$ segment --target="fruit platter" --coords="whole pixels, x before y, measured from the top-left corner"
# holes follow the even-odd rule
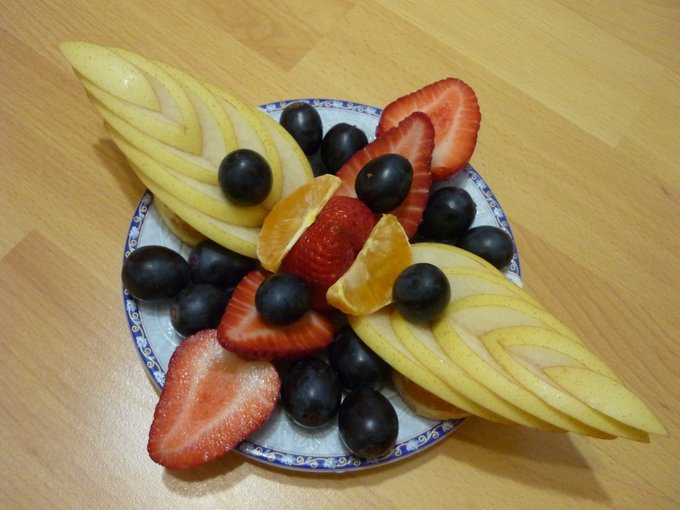
[[[664,427],[645,404],[580,337],[522,288],[519,258],[507,218],[490,189],[470,163],[482,120],[475,90],[458,78],[444,78],[378,107],[329,99],[291,100],[254,107],[171,66],[122,49],[83,43],[62,43],[61,49],[134,173],[149,190],[140,201],[128,233],[121,273],[126,314],[134,343],[160,393],[149,433],[149,458],[168,469],[185,469],[216,460],[233,450],[279,467],[332,472],[366,468],[404,459],[446,438],[467,416],[554,433],[574,433],[601,439],[623,438],[647,443],[650,434],[666,434]]]
[[[361,469],[407,458],[442,440],[460,424],[462,419],[441,421],[424,418],[412,412],[395,390],[385,390],[399,415],[400,435],[392,452],[376,461],[368,461],[346,453],[335,431],[330,426],[314,433],[297,429],[279,408],[262,429],[238,445],[237,450],[253,459],[290,469],[309,469],[317,471],[344,471]],[[183,337],[171,326],[167,306],[139,301],[124,291],[124,307],[133,341],[152,381],[160,389],[163,384],[169,359]],[[290,104],[304,101],[314,106],[319,112],[324,126],[331,126],[343,122],[359,127],[369,136],[374,134],[382,109],[359,103],[333,99],[306,99],[289,100],[266,104],[258,107],[278,122],[282,111]],[[152,194],[147,192],[140,200],[133,215],[125,246],[125,254],[145,245],[162,245],[174,249],[188,259],[192,246],[181,241],[165,224],[154,206]],[[449,180],[447,184],[465,189],[476,202],[476,214],[473,225],[497,225],[512,234],[509,223],[495,195],[475,169],[469,166]],[[504,271],[506,278],[521,286],[521,273],[518,254],[515,249],[512,260]]]

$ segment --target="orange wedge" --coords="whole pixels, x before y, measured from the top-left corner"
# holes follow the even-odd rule
[[[462,418],[468,416],[469,413],[438,397],[421,386],[418,385],[394,369],[392,372],[392,380],[397,391],[407,405],[417,414],[426,418],[437,420],[444,420]]]
[[[326,297],[329,303],[346,314],[358,316],[370,314],[380,309],[392,301],[392,288],[396,279],[402,271],[412,263],[411,249],[408,238],[397,218],[390,214],[384,214],[371,232],[365,244],[348,270],[328,289]]]
[[[173,234],[186,244],[194,246],[207,238],[183,220],[164,203],[158,197],[154,197],[154,203],[159,216],[163,222]]]
[[[331,174],[324,174],[301,186],[292,193],[275,204],[264,219],[257,243],[257,256],[264,269],[274,272],[278,270],[283,259],[295,243],[305,231],[315,220],[317,215],[341,184],[341,179]]]

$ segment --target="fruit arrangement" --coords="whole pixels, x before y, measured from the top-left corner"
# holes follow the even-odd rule
[[[362,458],[379,458],[392,450],[399,428],[397,414],[380,390],[391,382],[414,412],[435,420],[472,415],[504,424],[516,424],[551,432],[571,432],[599,438],[623,437],[641,442],[666,430],[650,410],[577,335],[502,273],[515,252],[511,237],[498,227],[473,225],[476,205],[466,192],[447,181],[464,167],[474,151],[481,119],[474,91],[459,79],[442,79],[385,106],[373,140],[349,124],[337,124],[324,135],[319,115],[304,101],[285,108],[279,123],[227,93],[174,68],[123,50],[84,43],[65,43],[60,46],[104,120],[111,138],[126,156],[135,174],[154,194],[163,222],[193,249],[187,260],[159,246],[141,248],[128,255],[121,273],[126,290],[140,300],[168,301],[174,328],[186,337],[172,355],[149,435],[150,458],[169,468],[188,468],[220,457],[265,424],[279,404],[298,427],[312,429],[337,421],[338,431],[347,449]]]

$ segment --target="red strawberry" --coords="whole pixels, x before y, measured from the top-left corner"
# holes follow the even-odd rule
[[[329,200],[315,220],[295,244],[283,260],[281,270],[299,276],[310,287],[312,308],[321,311],[326,311],[331,309],[326,300],[326,293],[329,287],[346,272],[358,254],[376,223],[375,215],[360,199],[343,196],[334,196]]]
[[[383,154],[396,153],[406,157],[410,162],[413,168],[413,180],[409,193],[402,203],[390,213],[398,218],[406,233],[410,237],[415,233],[422,219],[423,212],[427,204],[431,181],[430,165],[432,152],[434,145],[434,128],[428,116],[420,112],[414,112],[396,126],[386,131],[363,149],[356,153],[343,166],[336,175],[342,179],[343,183],[336,194],[357,197],[354,189],[356,176],[368,162]]]
[[[333,335],[333,326],[327,318],[311,309],[301,318],[290,324],[283,326],[276,326],[266,323],[256,310],[255,297],[257,290],[267,276],[263,271],[255,270],[247,274],[235,288],[218,327],[217,336],[222,347],[248,358],[266,359],[295,358],[321,350],[331,342]]]
[[[377,136],[380,136],[395,126],[414,111],[422,111],[430,116],[435,128],[435,146],[432,156],[432,175],[434,180],[443,180],[464,167],[471,157],[475,147],[481,120],[481,116],[476,96],[472,88],[457,78],[447,78],[431,84],[417,91],[398,99],[390,104],[383,110],[377,130]]]
[[[234,447],[256,430],[269,418],[277,403],[280,386],[280,379],[274,366],[269,361],[247,361],[221,347],[217,340],[216,330],[208,329],[197,333],[181,342],[171,358],[164,384],[149,433],[148,452],[154,461],[170,469],[184,469],[217,459]]]
[[[317,217],[316,221],[323,225],[336,225],[341,235],[346,236],[351,245],[355,255],[360,251],[373,228],[376,224],[377,220],[371,210],[361,200],[352,197],[335,195],[328,202]]]

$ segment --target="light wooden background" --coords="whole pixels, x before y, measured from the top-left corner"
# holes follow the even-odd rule
[[[304,508],[445,509],[680,508],[680,378],[680,233],[677,225],[680,194],[680,2],[674,1],[521,0],[512,2],[307,0],[134,2],[5,0],[0,3],[0,382],[0,508]],[[170,473],[150,462],[144,449],[156,397],[131,342],[122,310],[119,278],[124,238],[135,206],[143,190],[109,140],[98,117],[56,46],[61,40],[83,40],[122,47],[174,64],[255,104],[298,97],[337,97],[381,106],[401,95],[445,76],[459,76],[476,89],[484,118],[473,162],[499,197],[516,234],[527,289],[580,334],[651,406],[670,430],[670,437],[653,437],[651,444],[557,436],[470,419],[446,441],[403,463],[347,476],[308,476],[267,468],[236,455],[188,473]]]

